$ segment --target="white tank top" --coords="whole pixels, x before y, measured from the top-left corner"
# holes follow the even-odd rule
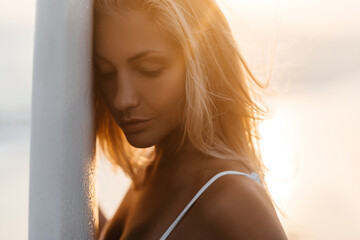
[[[177,225],[190,208],[201,195],[214,181],[221,177],[225,175],[233,174],[236,175],[240,175],[248,177],[254,180],[260,184],[261,185],[262,185],[260,181],[259,177],[254,171],[250,174],[245,173],[236,171],[224,171],[217,174],[208,181],[197,193],[184,209],[170,226],[165,232],[160,239],[161,240],[165,240]]]

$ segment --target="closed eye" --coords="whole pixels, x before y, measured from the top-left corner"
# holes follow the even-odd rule
[[[162,69],[152,70],[153,71],[138,70],[137,72],[143,76],[152,78],[155,77],[159,76],[161,73],[163,69],[161,68]]]
[[[96,78],[99,79],[110,79],[116,77],[117,73],[117,72],[112,69],[114,68],[107,67],[107,66],[102,69],[96,64],[94,64],[93,67],[94,73]]]
[[[116,78],[117,74],[117,72],[107,72],[103,73],[99,71],[96,71],[95,74],[97,78],[104,79],[112,79]]]

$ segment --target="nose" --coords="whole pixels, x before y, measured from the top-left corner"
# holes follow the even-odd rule
[[[120,73],[117,80],[117,87],[115,96],[114,101],[114,107],[119,111],[125,112],[132,108],[133,108],[139,105],[140,101],[135,85],[131,80],[130,78],[124,75],[120,76]]]

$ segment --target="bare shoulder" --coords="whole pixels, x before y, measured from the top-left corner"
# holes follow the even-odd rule
[[[199,221],[201,221],[216,239],[264,239],[275,240],[287,239],[272,203],[264,188],[255,181],[245,176],[229,174],[221,177],[211,184],[198,200],[198,213]],[[235,169],[224,169],[227,170],[233,170],[237,171],[236,166]]]

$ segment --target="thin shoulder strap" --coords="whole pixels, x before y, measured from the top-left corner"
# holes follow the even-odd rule
[[[217,174],[208,181],[197,193],[184,209],[170,226],[163,235],[160,239],[161,240],[165,240],[173,230],[187,212],[190,208],[201,195],[214,181],[221,177],[225,175],[233,174],[238,175],[242,175],[250,178],[254,180],[260,184],[261,185],[260,179],[258,175],[254,172],[250,174],[245,173],[236,171],[224,171]]]

